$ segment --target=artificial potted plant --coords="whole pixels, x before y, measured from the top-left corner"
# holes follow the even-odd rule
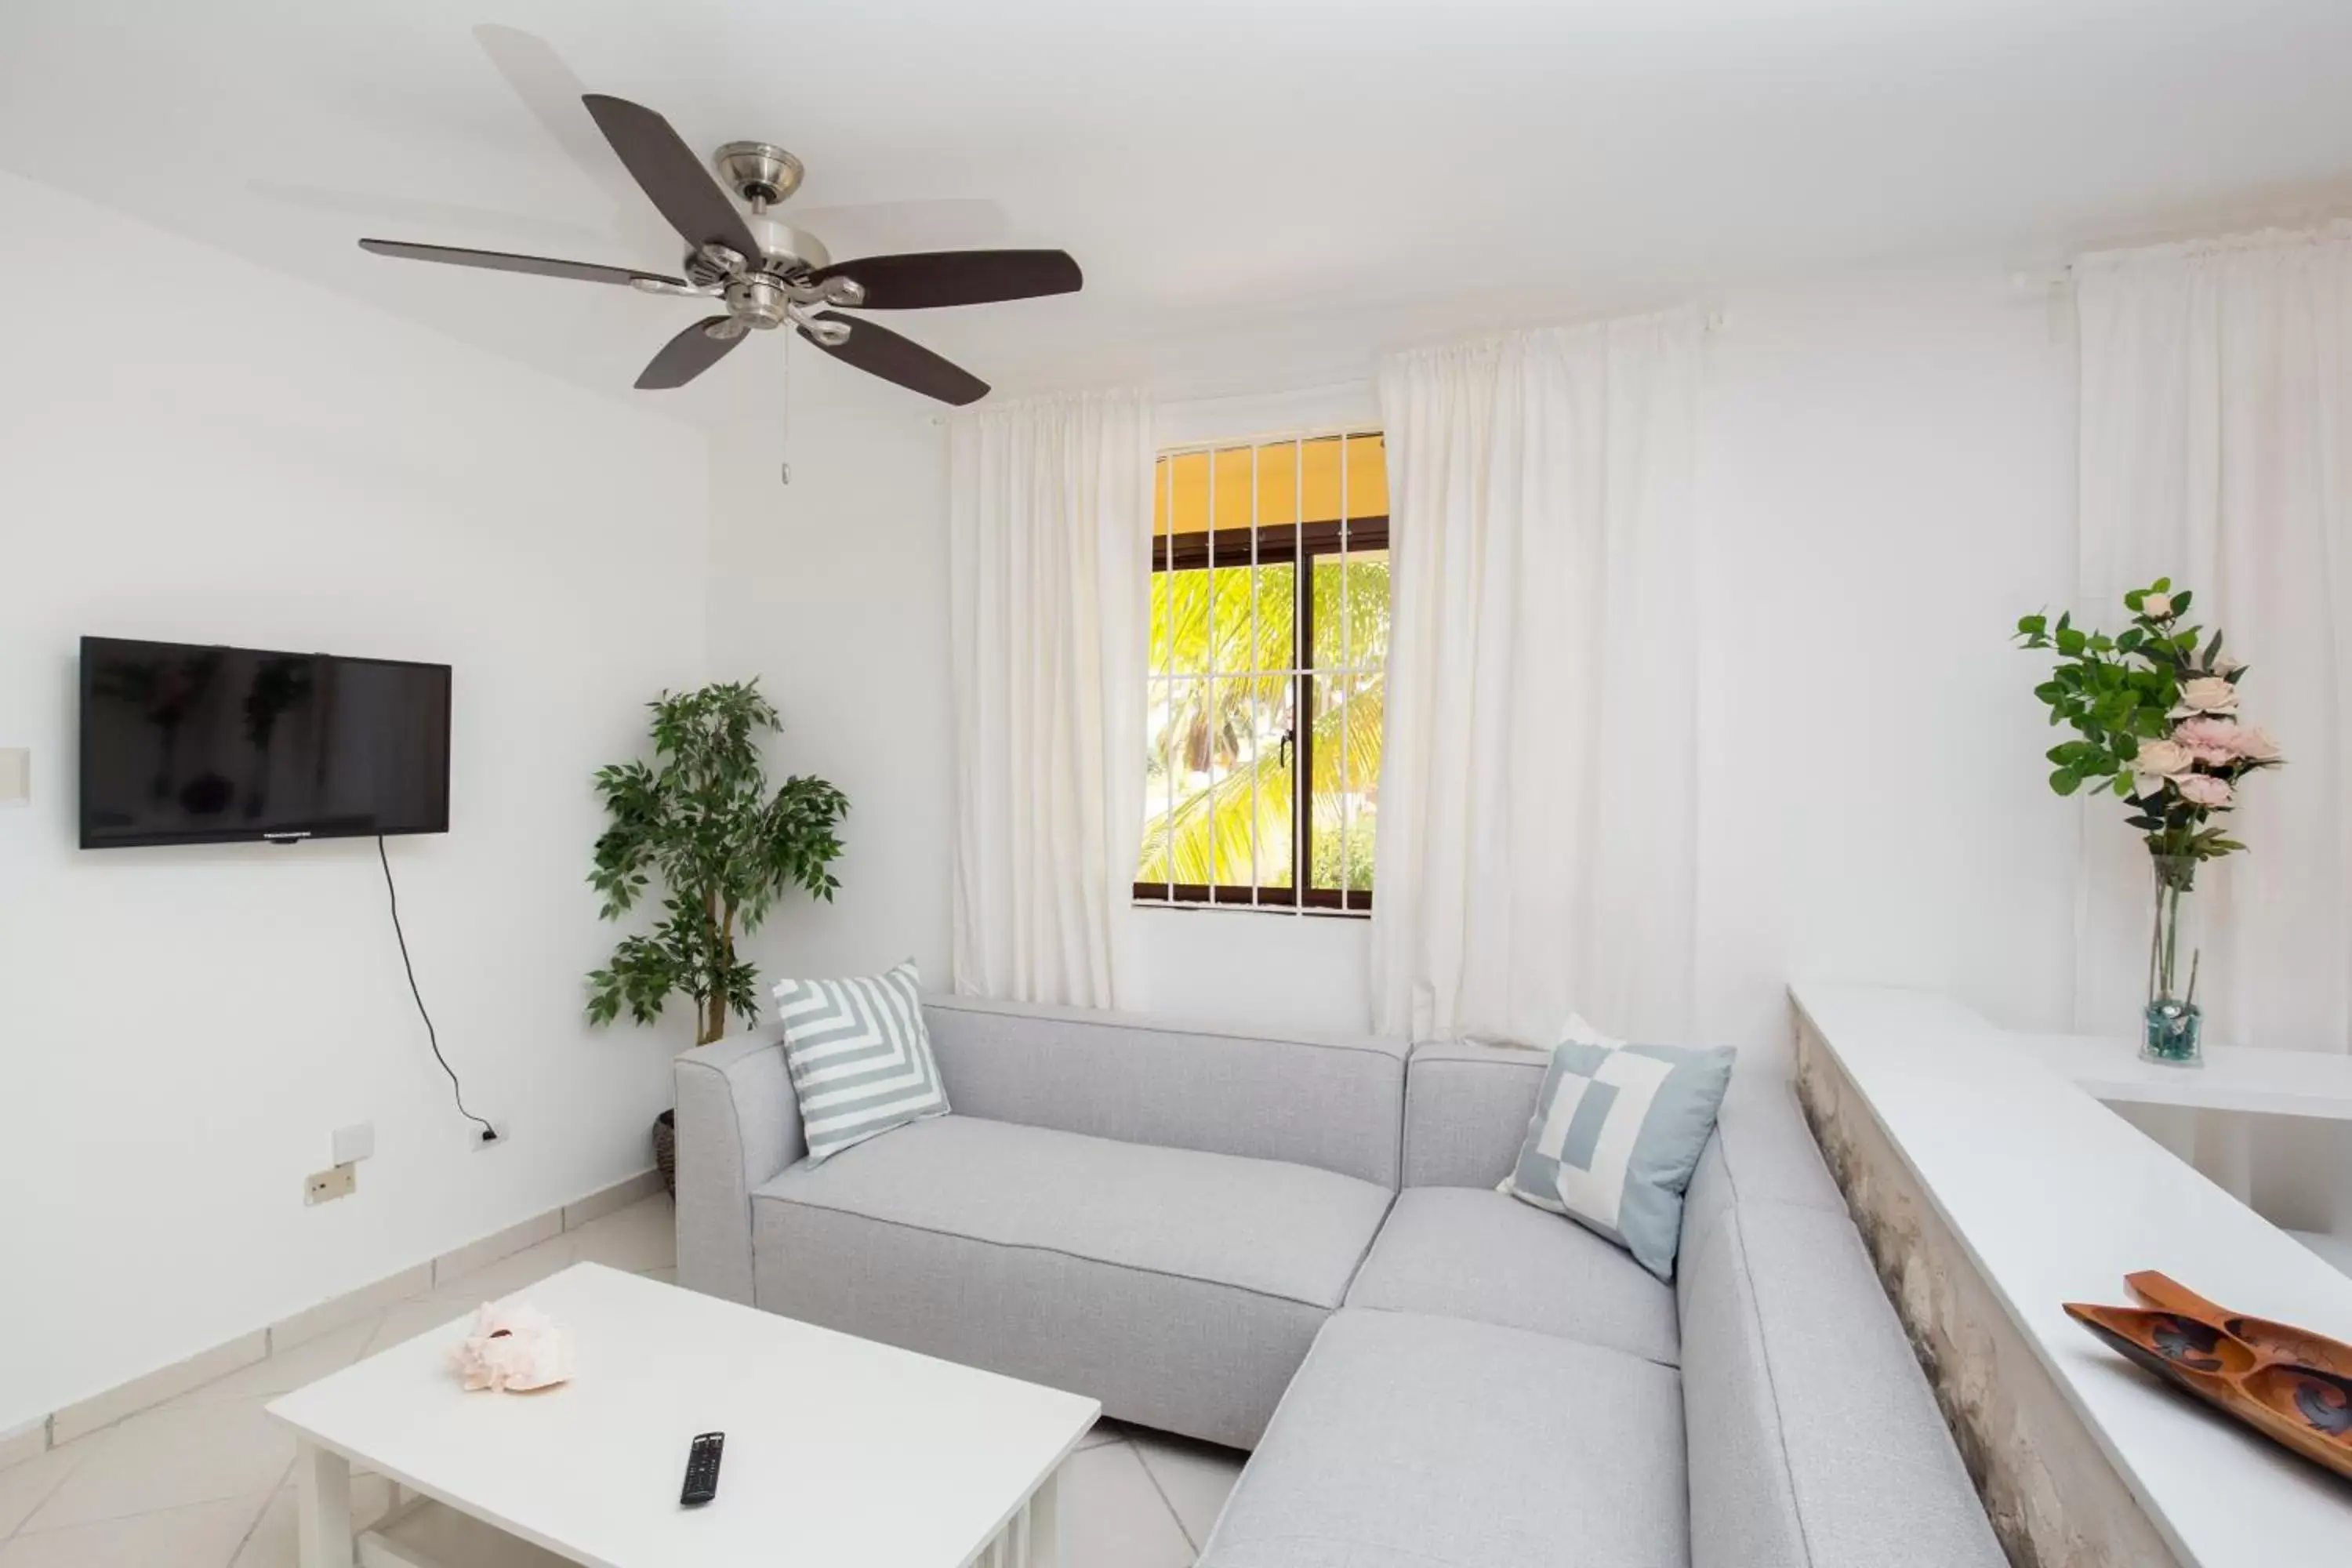
[[[756,966],[738,956],[737,937],[755,930],[782,892],[793,886],[830,901],[839,883],[828,869],[842,849],[835,832],[847,809],[846,796],[822,778],[793,776],[770,791],[759,743],[783,726],[755,681],[714,684],[651,701],[653,757],[604,767],[594,776],[610,824],[595,843],[590,883],[604,897],[603,919],[623,919],[658,879],[663,916],[651,932],[622,938],[606,966],[590,973],[587,1016],[596,1025],[611,1024],[625,1008],[639,1025],[656,1022],[672,994],[684,994],[695,1003],[698,1046],[719,1039],[731,1012],[751,1025],[760,1019]],[[665,1184],[674,1185],[674,1114],[657,1117],[653,1137]]]

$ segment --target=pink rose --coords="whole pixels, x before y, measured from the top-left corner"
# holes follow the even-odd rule
[[[2175,784],[2184,799],[2197,805],[2210,808],[2223,808],[2231,805],[2233,793],[2228,781],[2210,775],[2192,773],[2175,780]]]
[[[2274,762],[2280,759],[2280,748],[2269,732],[2261,727],[2239,728],[2231,726],[2236,731],[2232,741],[2236,755],[2248,761],[2262,762]]]
[[[2242,740],[2238,725],[2231,721],[2207,717],[2200,717],[2182,721],[2172,731],[2171,739],[2184,748],[2196,762],[2217,767],[2234,762],[2242,753],[2239,749]]]
[[[2237,691],[2228,679],[2217,676],[2193,678],[2180,684],[2179,704],[2173,711],[2175,717],[2200,713],[2228,714],[2234,711],[2237,702]]]
[[[2143,740],[2130,768],[2136,777],[2135,791],[2141,795],[2152,795],[2166,782],[2188,774],[2196,760],[2186,746],[2173,740]]]

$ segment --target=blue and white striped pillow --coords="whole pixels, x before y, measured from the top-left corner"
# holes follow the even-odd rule
[[[816,1164],[845,1148],[923,1117],[945,1114],[950,1109],[929,1046],[919,999],[918,972],[911,959],[879,975],[831,980],[781,980],[772,988],[784,1031],[783,1048],[803,1124],[809,1164]]]
[[[1712,1130],[1733,1068],[1733,1050],[1605,1044],[1571,1037],[1555,1047],[1517,1162],[1498,1191],[1576,1221],[1625,1249],[1660,1279],[1672,1280],[1678,1248],[1684,1194]]]

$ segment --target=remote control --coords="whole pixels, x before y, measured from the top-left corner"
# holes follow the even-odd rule
[[[715,1497],[724,1442],[724,1433],[709,1432],[693,1437],[680,1501],[681,1506],[696,1506],[709,1502]]]

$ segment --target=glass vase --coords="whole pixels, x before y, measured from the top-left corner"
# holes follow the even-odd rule
[[[2143,1014],[2141,1058],[2159,1065],[2201,1067],[2201,1011],[2196,1000],[2200,952],[2184,930],[2188,922],[2197,860],[2192,857],[2153,856],[2155,895],[2147,998]]]

